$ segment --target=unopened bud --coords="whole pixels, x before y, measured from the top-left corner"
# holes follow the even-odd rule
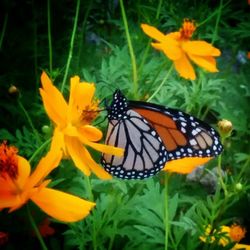
[[[48,134],[52,131],[51,130],[50,126],[46,125],[43,125],[42,127],[42,131],[44,134]]]
[[[221,135],[221,136],[225,138],[230,136],[233,129],[233,126],[231,121],[224,119],[218,122],[219,131]]]
[[[16,97],[20,96],[19,95],[19,90],[15,85],[11,85],[8,90],[8,92],[11,96]]]
[[[235,189],[238,191],[241,191],[243,188],[243,186],[240,182],[235,185]]]

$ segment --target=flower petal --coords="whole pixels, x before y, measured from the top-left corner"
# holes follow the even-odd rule
[[[164,34],[154,27],[146,24],[141,24],[141,27],[145,34],[154,39],[157,41],[161,42],[165,41],[165,37],[166,37]]]
[[[82,136],[86,138],[90,141],[97,141],[101,140],[102,136],[102,134],[101,130],[100,130],[93,126],[89,125],[86,125],[80,128],[78,128],[78,133],[82,135]]]
[[[48,188],[43,188],[38,192],[36,192],[34,196],[31,197],[31,200],[37,205],[46,213],[52,217],[58,220],[66,222],[73,222],[78,221],[84,218],[88,215],[90,211],[95,205],[95,203],[87,201],[76,196],[69,194],[56,190]]]
[[[204,41],[187,41],[182,43],[182,49],[189,54],[201,56],[220,56],[221,54],[220,50],[216,48],[210,44]]]
[[[188,53],[189,58],[195,63],[199,66],[205,69],[210,72],[218,72],[218,70],[216,66],[216,61],[213,57],[207,56],[201,56],[189,55]]]
[[[109,173],[105,171],[102,167],[93,160],[90,154],[86,148],[84,148],[84,160],[89,167],[95,175],[99,178],[104,180],[111,179],[112,177]]]
[[[66,121],[66,115],[65,111],[67,110],[67,104],[64,99],[60,91],[54,86],[49,78],[45,72],[43,72],[41,77],[42,87],[44,88],[39,88],[40,92],[44,105],[46,111],[51,120],[55,122],[57,125],[64,124]]]
[[[18,156],[18,174],[16,182],[19,188],[22,189],[25,183],[30,175],[31,168],[29,162],[24,158],[20,156]]]
[[[8,197],[8,199],[6,198],[4,199],[0,198],[0,210],[6,208],[10,208],[18,206],[19,207],[23,204],[17,195],[13,195],[12,197]]]
[[[156,48],[155,49],[163,51],[166,56],[171,60],[176,60],[180,58],[182,54],[180,47],[178,47],[178,44],[174,43],[173,44],[171,40],[169,42],[159,43],[151,43],[152,47]]]
[[[88,166],[86,164],[83,158],[84,158],[84,151],[83,149],[84,147],[78,139],[73,137],[65,136],[65,143],[68,153],[71,157],[76,167],[82,171],[85,175],[89,176],[90,174],[90,170]]]
[[[62,151],[49,151],[46,156],[41,159],[36,168],[33,172],[30,177],[27,181],[24,187],[24,190],[28,190],[32,188],[44,179],[52,170],[58,166],[62,158]]]
[[[197,157],[187,157],[185,158],[184,158],[167,162],[163,170],[166,171],[178,173],[182,174],[186,174],[190,173],[197,167],[204,164],[213,158],[211,157],[203,157],[205,158]]]
[[[55,128],[53,134],[51,145],[51,151],[56,151],[63,150],[63,151],[66,155],[66,149],[64,139],[64,134],[57,128]]]
[[[183,53],[182,57],[179,59],[174,61],[174,64],[176,69],[180,75],[182,77],[186,79],[196,80],[196,76],[193,67],[189,61],[186,55]]]

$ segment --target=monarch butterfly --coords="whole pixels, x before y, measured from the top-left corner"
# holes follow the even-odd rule
[[[108,154],[102,154],[101,163],[106,171],[115,176],[124,179],[143,179],[154,175],[166,166],[170,165],[170,171],[172,166],[182,168],[182,165],[189,164],[201,165],[216,156],[220,154],[223,148],[220,142],[218,133],[210,126],[198,119],[181,111],[150,103],[138,101],[128,101],[119,89],[113,95],[113,99],[111,105],[107,107],[109,121],[105,143],[117,147],[124,148],[124,157],[119,157]],[[179,172],[186,173],[181,168]]]

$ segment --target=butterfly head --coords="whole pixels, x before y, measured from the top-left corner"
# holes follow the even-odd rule
[[[120,90],[116,90],[113,95],[113,99],[111,105],[107,107],[108,113],[108,118],[112,120],[118,120],[126,118],[126,115],[128,104],[127,100]]]

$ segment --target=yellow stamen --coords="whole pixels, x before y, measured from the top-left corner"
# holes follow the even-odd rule
[[[230,228],[230,238],[234,241],[238,242],[245,237],[246,231],[247,230],[243,227],[239,225],[235,224],[233,224]]]
[[[81,124],[90,124],[97,116],[99,112],[98,106],[99,102],[100,101],[96,100],[94,102],[93,100],[91,104],[86,106],[84,109],[84,110],[81,111],[81,115],[80,120],[81,120]]]
[[[179,31],[181,35],[181,39],[185,40],[189,40],[192,36],[195,30],[196,30],[196,26],[194,22],[195,21],[187,20],[189,19],[184,19],[184,21],[182,27]]]

